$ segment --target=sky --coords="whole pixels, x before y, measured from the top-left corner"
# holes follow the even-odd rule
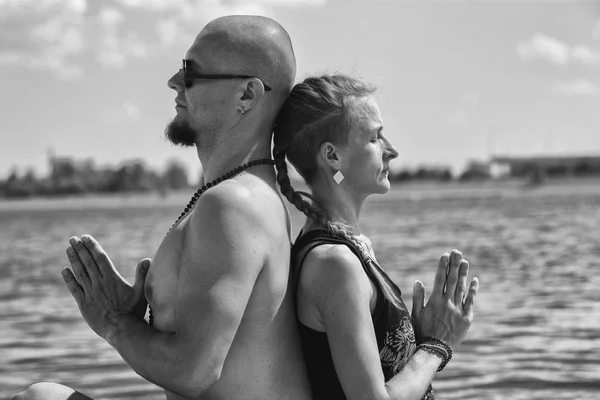
[[[175,92],[167,87],[167,79],[176,72],[196,34],[212,19],[227,14],[255,14],[274,18],[290,33],[298,64],[297,81],[316,74],[344,72],[366,80],[380,88],[376,94],[384,124],[384,132],[400,152],[391,167],[395,169],[432,165],[449,166],[457,173],[471,160],[487,160],[494,155],[600,155],[600,1],[507,1],[293,0],[0,0],[0,177],[4,177],[16,166],[21,173],[30,167],[39,175],[48,174],[48,152],[77,159],[93,158],[98,166],[115,166],[125,160],[138,159],[159,171],[173,158],[185,164],[193,177],[200,169],[195,150],[172,146],[164,138],[164,127],[175,116]]]

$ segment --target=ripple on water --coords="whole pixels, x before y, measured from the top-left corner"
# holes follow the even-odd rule
[[[438,397],[445,400],[598,399],[600,391],[600,285],[600,242],[591,235],[600,229],[600,194],[540,196],[537,192],[511,193],[506,196],[467,198],[460,192],[451,200],[424,196],[412,202],[399,192],[369,201],[362,217],[362,227],[371,240],[380,261],[398,283],[410,310],[413,281],[418,278],[431,290],[438,261],[442,253],[458,247],[470,262],[470,273],[480,278],[481,288],[477,301],[475,320],[465,340],[446,369],[433,381]],[[136,375],[112,348],[95,335],[82,320],[76,304],[64,286],[60,272],[67,262],[64,252],[69,236],[90,233],[98,239],[127,279],[132,279],[138,259],[152,255],[180,207],[159,205],[155,208],[89,209],[20,211],[0,212],[2,220],[0,235],[0,349],[3,361],[0,365],[0,397],[7,398],[34,380],[51,380],[63,382],[99,398],[138,399],[164,399],[161,390]],[[300,226],[303,217],[293,213],[295,229]]]

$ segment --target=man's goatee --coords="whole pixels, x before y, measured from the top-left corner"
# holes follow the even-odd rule
[[[180,121],[172,120],[167,126],[165,130],[165,136],[171,143],[185,147],[191,147],[195,145],[196,139],[196,133],[192,128],[187,121]]]

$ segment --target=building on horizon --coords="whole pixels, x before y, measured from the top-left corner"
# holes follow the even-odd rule
[[[530,177],[533,175],[539,175],[551,177],[572,177],[579,176],[600,175],[600,156],[546,156],[492,156],[490,163],[491,168],[500,171],[504,171],[508,176],[515,177]]]

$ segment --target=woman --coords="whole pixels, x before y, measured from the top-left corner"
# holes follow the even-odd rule
[[[400,291],[377,262],[369,241],[359,230],[359,217],[364,201],[370,194],[389,192],[389,162],[399,154],[384,135],[379,109],[373,97],[374,88],[364,82],[345,76],[324,76],[307,79],[293,88],[276,121],[273,152],[282,193],[308,218],[292,249],[299,328],[315,399],[434,399],[431,383],[436,371],[444,367],[451,357],[452,351],[463,339],[471,323],[478,282],[475,277],[466,293],[468,263],[457,250],[441,257],[432,295],[424,307],[425,290],[421,282],[415,282],[412,317],[402,300]],[[310,187],[312,194],[295,191],[288,177],[286,156]]]

